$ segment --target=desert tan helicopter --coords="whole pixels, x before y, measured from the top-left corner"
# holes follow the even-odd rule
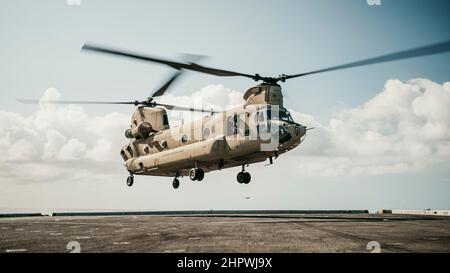
[[[188,176],[191,180],[202,181],[206,172],[232,167],[241,166],[242,170],[237,174],[237,181],[242,184],[248,184],[252,177],[244,168],[250,164],[268,160],[273,165],[273,159],[299,145],[309,129],[293,120],[289,112],[283,105],[283,97],[279,83],[290,79],[325,72],[385,62],[446,52],[450,51],[450,41],[445,42],[412,49],[300,74],[288,75],[283,74],[277,77],[266,77],[206,67],[193,62],[176,62],[125,51],[95,45],[85,44],[82,49],[88,51],[118,56],[167,65],[178,71],[147,100],[126,102],[58,101],[53,101],[48,103],[73,104],[78,103],[97,104],[130,104],[138,107],[132,115],[130,128],[125,131],[125,136],[131,141],[119,151],[130,175],[127,179],[127,186],[133,186],[134,175],[173,176],[173,188],[179,188],[179,176]],[[162,96],[179,76],[184,69],[225,77],[238,76],[246,77],[262,83],[247,90],[244,95],[244,105],[221,112],[159,103],[154,99]],[[199,111],[205,114],[201,120],[180,126],[170,126],[166,110]],[[32,100],[20,100],[25,103]]]

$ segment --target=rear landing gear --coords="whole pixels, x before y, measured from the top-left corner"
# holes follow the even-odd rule
[[[179,179],[178,181],[178,177],[180,177],[180,174],[177,172],[174,179],[172,183],[173,188],[175,189],[179,188],[180,184]]]
[[[134,178],[133,174],[129,173],[131,174],[127,177],[126,185],[127,183],[127,186],[131,187],[132,186],[134,182]]]
[[[237,174],[237,179],[238,183],[242,184],[246,184],[250,183],[251,179],[251,177],[250,173],[246,172],[245,171],[244,164],[242,167],[242,171]]]
[[[193,181],[197,180],[198,181],[202,181],[204,177],[204,171],[202,169],[196,168],[194,168],[189,171],[189,178]]]

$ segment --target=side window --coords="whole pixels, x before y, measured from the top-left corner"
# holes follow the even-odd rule
[[[208,139],[210,135],[210,129],[209,128],[205,128],[203,132],[203,135],[205,139]]]
[[[236,116],[235,124],[236,124],[235,130],[236,134],[238,134],[242,136],[248,136],[249,134],[249,130],[248,125],[246,122],[248,116],[246,113],[242,113],[238,116]]]
[[[165,113],[163,116],[163,125],[169,125],[168,117]]]
[[[185,134],[184,134],[181,139],[181,140],[183,143],[187,143],[188,141],[188,136]]]

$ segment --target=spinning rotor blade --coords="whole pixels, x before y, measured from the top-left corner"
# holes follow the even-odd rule
[[[179,77],[183,73],[182,70],[178,70],[156,91],[151,95],[151,98],[162,96],[168,89]],[[185,53],[184,58],[186,61],[198,61],[205,57],[206,56],[187,54],[186,55]]]
[[[26,104],[39,104],[40,102],[44,103],[53,104],[134,104],[137,102],[116,102],[96,101],[72,101],[50,100],[44,101],[46,100],[30,99],[16,99],[20,102]]]
[[[399,60],[448,52],[450,51],[450,41],[443,42],[406,50],[371,58],[349,63],[316,70],[304,73],[289,75],[283,74],[277,77],[263,77],[258,74],[252,75],[231,71],[212,68],[199,65],[193,62],[184,63],[171,61],[130,52],[92,45],[86,44],[81,48],[84,50],[114,55],[163,64],[167,65],[175,69],[180,70],[185,69],[218,76],[241,76],[250,78],[256,81],[262,80],[266,83],[272,83],[274,84],[280,81],[284,82],[286,80],[299,77],[326,72],[356,67]]]
[[[211,110],[207,110],[203,109],[193,108],[178,106],[171,105],[158,103],[155,103],[155,105],[164,107],[168,109],[169,110],[187,111],[192,111],[208,113],[218,113],[215,111]]]
[[[114,104],[133,105],[137,106],[141,105],[145,107],[152,107],[161,106],[166,108],[169,110],[188,111],[192,111],[208,113],[218,113],[213,111],[203,109],[191,108],[186,107],[167,104],[163,104],[155,102],[143,101],[116,102],[96,101],[71,101],[49,100],[46,101],[34,99],[18,99],[18,101],[27,104],[37,104],[41,103],[56,104]]]
[[[248,77],[253,79],[257,76],[237,72],[219,69],[211,68],[203,66],[197,64],[192,62],[186,63],[177,62],[166,60],[160,58],[152,57],[136,53],[99,46],[87,44],[83,45],[82,50],[90,51],[119,56],[140,60],[145,61],[153,62],[167,65],[175,69],[179,70],[183,69],[195,71],[218,76],[241,76]]]
[[[155,97],[161,96],[167,91],[170,86],[182,73],[182,71],[176,71],[170,79],[156,91],[151,95],[152,98]]]
[[[442,53],[450,51],[450,41],[447,41],[430,45],[411,49],[394,53],[384,55],[372,58],[345,64],[317,70],[309,72],[293,75],[284,75],[280,76],[279,80],[283,81],[289,79],[314,74],[356,67],[374,64],[386,62],[417,57],[435,54]]]

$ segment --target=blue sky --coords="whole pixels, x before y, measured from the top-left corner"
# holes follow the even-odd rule
[[[382,6],[369,6],[365,0],[255,1],[149,1],[81,0],[80,6],[69,6],[65,0],[18,1],[0,1],[0,34],[2,38],[0,45],[0,110],[26,116],[35,113],[36,107],[19,104],[15,98],[39,98],[50,86],[58,89],[63,99],[96,100],[130,100],[146,98],[172,71],[166,67],[79,52],[83,43],[89,41],[176,59],[181,52],[210,56],[203,64],[248,73],[257,73],[273,76],[283,73],[294,74],[450,39],[450,0],[382,0]],[[448,197],[450,190],[448,161],[442,161],[419,172],[391,175],[325,179],[317,182],[313,179],[275,190],[272,202],[242,203],[240,196],[253,193],[261,197],[274,188],[264,186],[267,181],[245,192],[230,188],[230,195],[238,195],[237,207],[250,208],[338,208],[423,207],[450,208]],[[283,84],[286,107],[312,116],[320,123],[327,124],[336,111],[361,105],[375,96],[391,78],[406,81],[416,78],[425,78],[440,84],[450,80],[450,58],[449,53],[310,76],[289,81]],[[210,84],[220,84],[229,89],[242,92],[255,84],[250,79],[222,78],[190,72],[170,90],[174,95],[187,96]],[[103,115],[113,112],[129,115],[133,109],[127,106],[85,106],[84,111],[89,115]],[[57,185],[51,197],[41,197],[41,203],[27,205],[26,207],[64,207],[56,196],[68,186]],[[144,193],[126,194],[127,198],[138,200],[131,206],[137,208],[173,208],[162,201],[156,205],[145,203]],[[193,190],[184,196],[189,208],[209,208],[211,199],[197,201]],[[16,186],[9,183],[2,186],[14,193],[26,189],[31,196],[39,186],[22,185]],[[214,192],[221,187],[206,186],[199,190],[217,197]],[[120,204],[101,204],[91,201],[96,208],[118,208]],[[10,198],[6,200],[0,207],[18,207]],[[277,168],[261,170],[261,176],[267,172],[276,177]],[[111,188],[111,193],[120,196],[122,188]],[[218,208],[226,208],[228,200],[224,197]],[[72,188],[82,194],[83,190],[71,183]],[[285,194],[283,188],[300,194]],[[77,207],[77,201],[73,199],[70,207]],[[120,181],[126,178],[119,175],[113,179]],[[152,185],[146,185],[146,190],[152,191]],[[227,172],[232,178],[234,170]],[[326,204],[319,200],[330,200]],[[160,187],[170,187],[159,183]]]

